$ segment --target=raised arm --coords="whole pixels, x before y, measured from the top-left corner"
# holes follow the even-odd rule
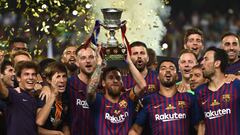
[[[7,88],[3,82],[2,83],[2,79],[0,79],[0,98],[3,98],[4,99],[8,97],[9,93],[8,89]]]
[[[49,116],[51,109],[52,105],[53,105],[55,100],[56,100],[57,93],[51,92],[52,93],[48,96],[45,96],[45,99],[46,97],[45,103],[42,108],[38,108],[37,113],[36,119],[36,123],[38,126],[42,126],[44,125],[46,121]],[[45,91],[40,92],[42,93],[45,93],[49,94]],[[42,94],[44,95],[46,94]]]
[[[87,101],[90,102],[94,102],[96,98],[96,90],[98,85],[100,81],[100,78],[103,66],[103,61],[100,55],[101,46],[99,46],[97,50],[97,65],[95,70],[91,77],[90,81],[87,88]]]
[[[130,94],[130,96],[132,99],[135,99],[136,95],[138,97],[146,87],[147,85],[145,80],[141,73],[140,73],[133,63],[130,57],[129,52],[127,55],[127,60],[129,68],[130,71],[133,77],[136,82],[136,85],[133,89]],[[132,95],[134,95],[134,98],[132,98],[131,94]]]

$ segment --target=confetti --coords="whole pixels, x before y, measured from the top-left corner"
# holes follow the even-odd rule
[[[38,47],[47,45],[47,40],[51,40],[55,42],[54,45],[61,47],[62,43],[68,40],[78,43],[82,43],[89,35],[93,28],[96,19],[102,20],[102,14],[100,9],[103,7],[123,8],[122,20],[127,20],[127,27],[128,29],[126,35],[130,40],[138,40],[140,39],[149,44],[149,46],[159,43],[160,37],[164,34],[165,30],[162,25],[161,20],[159,20],[159,10],[165,10],[169,4],[169,0],[151,0],[151,2],[147,0],[129,1],[131,0],[108,0],[104,1],[100,0],[34,0],[16,0],[14,4],[10,4],[17,7],[9,7],[9,0],[0,0],[0,9],[2,12],[0,14],[3,17],[4,14],[11,13],[13,9],[19,9],[13,13],[16,15],[11,15],[13,19],[12,24],[7,25],[3,25],[3,21],[0,22],[0,26],[4,26],[4,30],[1,36],[1,41],[7,41],[14,36],[20,36],[24,35],[37,41],[37,47],[32,47],[36,50],[36,55],[41,55],[41,48]],[[156,38],[148,37],[153,35],[158,37]],[[16,18],[20,18],[20,20],[14,20],[14,16]],[[105,35],[105,32],[101,32],[99,33]],[[116,31],[116,35],[121,32]],[[136,33],[138,33],[145,33],[142,35]],[[143,8],[145,12],[141,12]],[[134,37],[131,35],[138,35]]]
[[[95,20],[91,9],[93,5],[92,0],[71,0],[66,2],[66,0],[16,0],[14,5],[17,6],[9,8],[8,0],[0,0],[0,9],[1,11],[0,16],[5,17],[2,15],[10,13],[12,18],[20,18],[20,20],[16,20],[10,21],[12,23],[7,25],[3,25],[3,21],[0,22],[0,25],[4,26],[3,34],[2,32],[1,37],[1,43],[4,42],[8,43],[10,39],[14,36],[26,36],[27,38],[31,38],[37,41],[32,48],[33,55],[41,55],[41,47],[38,46],[45,46],[48,40],[52,38],[56,39],[54,45],[61,47],[62,44],[68,40],[71,40],[77,43],[82,43],[89,35],[92,30]],[[12,9],[21,9],[17,11],[13,11]],[[38,47],[33,47],[36,45]],[[14,24],[18,23],[18,25]]]

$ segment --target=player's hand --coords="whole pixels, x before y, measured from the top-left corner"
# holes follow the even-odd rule
[[[130,54],[128,49],[126,45],[127,52],[126,50],[127,53],[126,62],[129,64],[133,63],[132,62]]]
[[[55,101],[58,94],[58,92],[52,91],[49,97],[48,95],[45,99],[46,104],[51,104],[52,105]]]
[[[46,99],[50,97],[51,95],[51,91],[49,86],[44,86],[42,89],[42,90],[39,96],[40,99],[43,100],[46,98]]]
[[[21,93],[20,87],[18,87],[16,88],[14,89],[19,93]]]
[[[189,88],[191,87],[186,85],[182,83],[178,85],[177,84],[177,88],[178,92],[182,93],[187,92],[187,90],[191,89]]]
[[[64,135],[64,133],[60,131],[54,131],[53,134],[56,135]]]
[[[235,80],[235,79],[239,79],[238,78],[236,75],[232,74],[226,74],[224,80],[225,83],[229,83]]]

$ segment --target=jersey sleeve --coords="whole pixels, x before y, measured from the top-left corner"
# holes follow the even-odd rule
[[[142,126],[143,128],[146,122],[147,116],[147,112],[145,106],[137,115],[137,117],[135,123],[136,124]]]
[[[9,103],[14,102],[15,99],[16,101],[17,97],[17,91],[15,91],[15,90],[10,88],[9,90],[8,88],[9,93],[8,91],[8,96],[6,100],[5,101]]]
[[[202,109],[201,108],[201,104],[202,102],[200,96],[201,98],[201,91],[205,90],[204,89],[205,86],[206,88],[206,84],[205,84],[198,86],[195,91],[195,101],[196,107],[198,112],[195,111],[196,114],[197,112],[196,120],[195,118],[195,122],[197,125],[199,121],[200,122],[202,120],[204,120],[204,113]]]
[[[70,92],[71,88],[70,90],[71,83],[70,78],[68,78],[66,88],[63,94],[63,98],[68,109],[67,108],[67,112],[65,117],[65,121],[69,126],[71,122],[72,121],[72,117],[70,111],[70,99],[69,95],[71,91]]]
[[[202,115],[201,111],[202,112],[199,107],[198,105],[197,98],[195,95],[190,94],[191,100],[190,116],[190,121],[191,125],[196,125],[203,119],[201,113]]]
[[[235,79],[234,82],[233,81],[235,88],[236,86],[237,92],[237,96],[240,97],[240,80],[239,79]]]
[[[104,95],[98,93],[97,92],[95,101],[92,102],[88,102],[90,109],[94,111],[96,114],[101,108],[100,109],[101,105],[101,104],[103,96]]]
[[[2,110],[6,107],[6,103],[2,100],[0,98],[0,111],[4,111]]]
[[[147,112],[148,106],[148,98],[144,98],[146,99],[143,99],[143,107],[139,113],[137,115],[135,122],[135,124],[142,126],[140,127],[144,127],[144,126],[147,120],[148,110]]]

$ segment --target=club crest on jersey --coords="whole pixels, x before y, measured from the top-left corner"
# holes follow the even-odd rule
[[[154,84],[149,84],[148,87],[147,91],[149,92],[153,92],[157,89],[156,88]]]
[[[175,107],[170,104],[168,104],[168,107],[167,105],[166,110],[173,110],[177,108]]]
[[[119,102],[119,106],[122,108],[127,108],[127,106],[128,106],[126,101],[125,100],[121,100],[123,101]]]
[[[129,88],[124,90],[126,91],[127,92],[133,89],[134,88]]]
[[[222,100],[227,103],[230,102],[231,99],[231,95],[229,94],[226,94],[222,95]]]
[[[178,104],[179,108],[185,108],[186,105],[185,101],[178,101]]]
[[[215,98],[214,100],[211,104],[210,106],[215,106],[220,105],[220,104]]]

